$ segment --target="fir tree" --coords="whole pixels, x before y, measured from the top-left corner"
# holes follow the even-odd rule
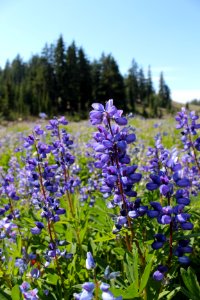
[[[58,40],[54,51],[54,69],[56,85],[56,93],[57,103],[60,112],[66,111],[66,61],[65,46],[64,41],[62,35],[61,35]]]
[[[129,106],[129,110],[134,111],[136,110],[136,104],[138,97],[138,88],[139,90],[138,83],[138,67],[137,63],[133,59],[131,68],[128,71],[128,75],[125,81],[126,83],[126,89],[127,101]]]
[[[76,48],[75,42],[71,42],[73,43],[68,47],[66,54],[66,63],[67,83],[67,107],[68,111],[72,114],[76,113],[80,111],[79,92],[79,72],[77,46]]]

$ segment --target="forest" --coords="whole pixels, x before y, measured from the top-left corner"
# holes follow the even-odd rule
[[[7,61],[4,68],[0,69],[0,119],[10,120],[14,120],[18,118],[27,118],[31,116],[38,116],[39,112],[44,112],[50,117],[55,115],[64,114],[81,119],[86,118],[93,102],[105,103],[105,99],[115,99],[116,105],[121,107],[126,112],[138,113],[146,117],[161,117],[163,108],[170,112],[172,105],[172,101],[170,93],[170,89],[166,83],[162,71],[160,74],[158,92],[154,88],[150,65],[146,74],[141,66],[133,59],[127,74],[121,75],[118,64],[112,54],[105,55],[104,52],[98,60],[90,61],[82,47],[77,47],[74,41],[67,47],[62,36],[60,36],[55,44],[46,44],[40,54],[32,55],[28,62],[24,62],[22,58],[18,54],[12,62]]]

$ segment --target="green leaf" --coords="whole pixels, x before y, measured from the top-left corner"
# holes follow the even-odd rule
[[[126,288],[126,291],[121,293],[121,294],[124,300],[125,299],[132,299],[139,296],[137,287],[136,287],[135,283],[132,283],[131,285]]]
[[[139,293],[139,294],[142,293],[142,292],[146,286],[150,275],[152,265],[153,259],[153,255],[149,261],[146,266],[143,274],[142,275],[140,284]]]
[[[194,294],[196,295],[200,295],[200,286],[198,281],[197,278],[196,274],[194,272],[190,266],[188,269],[188,272],[192,282],[192,284],[191,288]]]
[[[64,228],[62,223],[60,222],[58,222],[54,224],[55,231],[58,233],[64,233],[65,232],[65,228]]]
[[[164,299],[162,298],[170,293],[170,291],[164,291],[160,293],[158,299],[159,300],[160,299]]]
[[[84,239],[86,233],[88,229],[88,220],[84,223],[84,227],[82,229],[81,227],[80,236],[80,243],[82,243]]]
[[[181,289],[181,287],[177,287],[167,295],[166,300],[171,300]]]
[[[111,250],[116,254],[120,256],[124,256],[125,252],[123,248],[119,247],[116,247]]]
[[[133,273],[135,284],[137,288],[138,290],[139,288],[139,284],[138,269],[138,250],[135,244],[133,247]]]
[[[133,300],[131,299],[135,298],[139,296],[138,291],[138,289],[136,287],[134,283],[133,283],[127,287],[126,288],[125,290],[121,288],[111,287],[110,290],[115,296],[115,297],[122,296],[124,300],[125,299],[128,299]]]
[[[94,242],[103,242],[116,239],[116,235],[109,235],[107,236],[101,237],[94,240]]]
[[[3,300],[10,300],[11,298],[7,295],[1,291],[0,292],[0,299]]]
[[[19,285],[16,285],[12,288],[11,295],[12,300],[20,300],[21,299],[20,294],[20,292]]]
[[[191,291],[190,288],[191,290],[192,281],[191,283],[191,278],[190,278],[188,273],[185,269],[181,268],[180,270],[183,281],[188,290]]]
[[[196,297],[191,299],[191,293],[187,290],[185,288],[181,287],[181,291],[187,298],[188,296],[188,299],[193,300],[197,300],[200,298],[196,298]]]
[[[56,274],[48,274],[47,278],[47,282],[54,285],[57,285],[57,280],[58,282],[59,276]]]
[[[200,287],[198,282],[197,277],[193,270],[192,270],[190,266],[187,270],[187,272],[185,269],[181,268],[181,275],[185,285],[190,293],[190,297],[192,298],[193,296],[195,300],[196,297],[194,296],[199,295],[200,295]]]
[[[133,263],[133,259],[130,254],[126,253],[124,264],[125,272],[126,272],[126,276],[128,280],[129,283],[131,284],[133,281],[135,285],[134,278],[134,272]]]
[[[18,251],[21,255],[22,241],[21,235],[18,235],[17,238],[17,245]]]

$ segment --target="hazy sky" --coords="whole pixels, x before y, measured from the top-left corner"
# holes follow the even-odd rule
[[[171,89],[173,99],[182,102],[195,98],[200,98],[200,0],[55,0],[0,0],[0,66],[4,67],[6,60],[13,60],[19,52],[24,61],[28,60],[32,54],[40,54],[46,42],[50,44],[56,42],[60,34],[62,34],[67,47],[74,39],[78,47],[82,45],[89,59],[99,58],[102,52],[106,54],[112,53],[118,64],[123,75],[126,74],[133,58],[144,68],[145,72],[150,64],[156,88],[160,71],[163,71],[166,82]]]

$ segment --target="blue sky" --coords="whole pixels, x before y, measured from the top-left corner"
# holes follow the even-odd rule
[[[74,40],[78,46],[83,46],[89,59],[99,58],[102,52],[107,54],[111,53],[117,61],[122,75],[126,74],[133,58],[137,61],[140,66],[146,71],[150,64],[156,88],[160,72],[163,71],[166,82],[171,89],[173,99],[180,102],[185,102],[194,98],[200,99],[200,0],[55,0],[0,0],[0,66],[4,67],[6,60],[13,60],[19,52],[25,62],[34,54],[40,53],[45,43],[55,43],[61,33],[67,46]]]

